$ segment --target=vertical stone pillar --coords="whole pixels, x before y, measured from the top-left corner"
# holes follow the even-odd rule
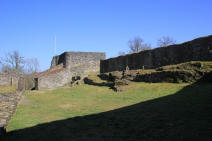
[[[64,67],[70,70],[71,66],[70,65],[71,60],[69,59],[71,59],[69,54],[66,52],[65,55],[64,63]]]
[[[21,77],[19,77],[18,84],[18,89],[19,91],[23,91],[25,88],[24,79],[21,75]]]

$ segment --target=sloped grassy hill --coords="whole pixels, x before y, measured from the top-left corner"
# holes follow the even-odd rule
[[[198,61],[193,61],[189,62],[186,62],[181,64],[165,66],[154,69],[142,69],[134,70],[116,71],[108,73],[104,73],[97,75],[90,75],[85,78],[84,77],[84,82],[87,84],[99,86],[107,86],[114,90],[118,92],[122,92],[128,90],[129,85],[133,82],[138,82],[159,83],[163,82],[174,83],[193,83],[198,81],[211,82],[212,82],[212,62]]]

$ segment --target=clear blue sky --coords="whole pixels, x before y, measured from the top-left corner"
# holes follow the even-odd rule
[[[12,51],[17,50],[26,58],[38,58],[42,70],[49,68],[52,57],[54,54],[54,44],[53,39],[56,34],[57,40],[57,54],[61,54],[65,51],[79,51],[102,52],[106,52],[107,58],[117,56],[119,51],[128,51],[127,41],[136,36],[142,37],[146,43],[150,43],[152,47],[156,47],[157,39],[163,36],[169,36],[174,38],[179,43],[202,36],[211,35],[212,33],[212,0],[0,0],[0,56]]]

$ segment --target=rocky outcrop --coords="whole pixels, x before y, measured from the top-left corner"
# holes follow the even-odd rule
[[[211,72],[212,72],[212,62],[205,62],[195,61],[193,62],[189,62],[176,65],[165,66],[157,68],[156,69],[149,72],[141,71],[137,72],[135,76],[134,74],[133,80],[139,82],[150,82],[154,83],[159,82],[169,82],[173,83],[188,82],[194,82],[201,79]]]
[[[126,79],[116,79],[114,82],[114,84],[112,88],[117,92],[122,92],[127,91],[127,87],[126,89],[125,86],[130,84],[132,82]]]
[[[184,82],[184,83],[200,81],[208,82],[212,82],[212,61],[208,62],[196,61],[193,61],[184,63],[181,64],[165,66],[154,69],[144,70],[142,69],[134,70],[116,71],[108,73],[102,73],[98,75],[98,78],[102,80],[102,83],[99,79],[97,83],[97,78],[93,77],[89,77],[85,79],[84,79],[86,84],[94,85],[99,86],[108,86],[118,92],[126,91],[127,89],[126,85],[130,85],[131,82],[147,82],[152,83],[163,82],[176,83],[180,83]]]
[[[137,70],[131,70],[127,72],[123,71],[118,71],[107,73],[103,73],[99,75],[102,79],[115,81],[116,80],[127,79],[125,80],[140,82],[149,82],[153,83],[162,82],[179,83],[184,82],[194,82],[200,79],[201,79],[207,75],[212,72],[212,62],[207,62],[194,61],[190,62],[174,65],[165,66],[154,69],[146,70],[141,70],[143,69]]]

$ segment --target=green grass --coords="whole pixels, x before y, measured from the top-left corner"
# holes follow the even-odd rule
[[[204,140],[211,139],[212,114],[212,85],[208,83],[201,84],[197,83],[193,84],[152,83],[132,83],[131,85],[127,86],[129,90],[122,93],[117,93],[107,87],[101,87],[83,84],[72,88],[66,87],[58,88],[54,90],[32,91],[26,91],[24,94],[23,102],[19,104],[18,109],[10,121],[7,130],[10,131],[4,140],[59,140],[63,140],[67,141],[71,139],[74,140],[118,140],[162,140],[166,141],[171,140]]]
[[[129,91],[121,93],[117,93],[107,87],[99,87],[88,85],[83,85],[72,88],[59,88],[55,90],[37,91],[28,91],[24,93],[24,98],[28,101],[19,105],[17,111],[14,115],[9,123],[7,130],[10,131],[20,129],[36,125],[42,123],[69,118],[77,116],[82,116],[97,113],[108,111],[126,106],[132,105],[141,102],[173,94],[175,93],[188,84],[179,84],[159,83],[155,84],[141,83],[135,83],[130,86]]]
[[[96,83],[104,83],[105,82],[106,83],[108,81],[104,80],[103,80],[95,74],[91,74],[86,77]]]

